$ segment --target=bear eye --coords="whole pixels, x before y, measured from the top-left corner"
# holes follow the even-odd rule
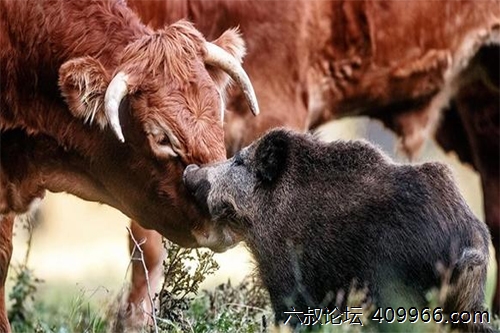
[[[235,166],[239,166],[243,165],[243,160],[241,156],[240,152],[237,152],[234,156],[233,165]]]

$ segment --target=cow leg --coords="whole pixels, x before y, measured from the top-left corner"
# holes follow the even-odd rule
[[[498,268],[500,268],[500,195],[498,161],[499,156],[498,151],[498,144],[495,151],[487,148],[492,144],[484,140],[478,132],[474,131],[471,138],[471,149],[475,159],[481,179],[483,191],[485,221],[489,228],[492,237],[492,241],[495,251],[497,267],[497,274],[496,284],[493,301],[492,308],[493,313],[500,314],[500,275],[498,272]],[[473,127],[467,125],[465,127]],[[497,138],[495,142],[499,142]]]
[[[137,319],[141,318],[147,320],[152,312],[150,297],[153,298],[155,293],[158,289],[162,275],[162,264],[165,252],[162,242],[162,238],[160,234],[153,230],[144,229],[136,221],[131,221],[131,233],[139,244],[145,239],[146,241],[141,246],[144,258],[144,263],[148,271],[148,276],[147,278],[142,260],[136,260],[141,256],[136,249],[134,254],[135,242],[130,238],[129,243],[132,259],[132,276],[131,289],[128,298],[128,304],[135,310],[133,316]],[[148,295],[148,278],[151,291],[152,295]]]
[[[485,220],[490,230],[492,236],[492,240],[495,250],[497,269],[496,288],[495,288],[492,306],[492,312],[500,316],[500,191],[499,184],[500,180],[497,172],[497,176],[485,175],[481,175],[482,179],[484,198]]]
[[[500,262],[500,196],[499,175],[500,163],[499,159],[500,123],[500,111],[498,90],[492,89],[481,80],[477,80],[459,90],[456,100],[456,107],[461,118],[469,143],[472,160],[481,177],[484,199],[485,221],[491,233],[498,267]],[[497,273],[497,278],[492,309],[494,313],[499,314],[500,308],[500,274]]]
[[[12,253],[12,243],[13,225],[15,217],[13,213],[8,215],[4,215],[0,220],[0,289],[0,332],[10,332],[10,326],[8,320],[6,308],[5,293],[5,284],[7,276],[8,270],[9,265]]]

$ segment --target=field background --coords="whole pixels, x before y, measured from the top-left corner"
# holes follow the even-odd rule
[[[36,298],[53,307],[68,307],[76,297],[85,297],[96,306],[104,308],[121,291],[128,281],[128,273],[127,268],[129,263],[127,229],[129,219],[114,209],[107,206],[83,201],[71,195],[48,193],[40,208],[39,224],[35,228],[28,265],[34,272],[35,276],[45,281],[39,285]],[[397,141],[392,133],[382,128],[379,123],[361,119],[354,120],[348,119],[325,125],[320,129],[321,137],[326,140],[364,138],[378,145],[397,160],[409,162],[406,157],[396,151]],[[469,166],[461,164],[454,154],[445,155],[433,141],[429,141],[420,157],[414,162],[433,161],[442,161],[448,164],[452,169],[462,193],[476,215],[484,221],[482,206],[482,196],[479,177]],[[208,277],[202,287],[210,289],[229,278],[234,282],[238,282],[252,270],[251,258],[242,245],[223,254],[217,254],[216,258],[221,267],[215,275]],[[16,224],[12,264],[20,263],[25,256],[27,235],[20,222]],[[491,303],[491,289],[495,276],[496,267],[492,260],[490,267],[487,294]],[[7,293],[12,285],[12,278],[9,277]]]

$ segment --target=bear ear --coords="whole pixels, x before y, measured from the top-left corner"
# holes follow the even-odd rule
[[[277,131],[273,131],[265,135],[260,141],[256,149],[255,155],[256,165],[256,170],[257,178],[266,183],[271,183],[277,179],[285,169],[288,155],[289,143],[290,138],[286,131],[279,130]]]

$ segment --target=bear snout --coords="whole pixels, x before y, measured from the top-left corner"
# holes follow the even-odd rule
[[[183,182],[190,192],[192,193],[194,192],[196,187],[196,183],[198,182],[200,177],[196,177],[197,172],[200,168],[198,165],[194,164],[189,164],[185,169],[183,173]]]
[[[191,164],[186,167],[183,173],[183,181],[188,191],[194,198],[199,208],[206,213],[210,212],[209,211],[208,204],[207,202],[210,189],[210,184],[206,178],[206,170],[194,164]]]
[[[198,165],[194,164],[189,164],[185,169],[183,173],[183,178],[184,180],[189,173],[199,169],[201,168]]]

